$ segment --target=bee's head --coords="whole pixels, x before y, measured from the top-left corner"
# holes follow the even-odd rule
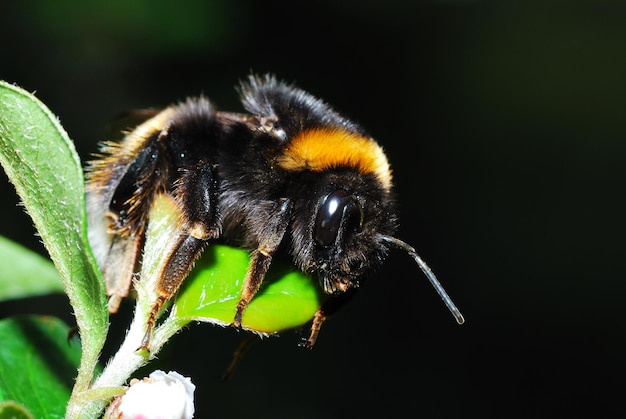
[[[371,179],[366,176],[355,176],[345,173],[327,178],[326,186],[319,189],[318,198],[307,208],[300,207],[298,211],[299,216],[294,220],[292,241],[294,256],[301,269],[318,278],[325,293],[336,296],[358,288],[365,277],[375,272],[383,262],[392,247],[409,253],[429,280],[459,324],[464,323],[464,318],[441,285],[432,271],[411,246],[394,237],[397,226],[397,221],[393,201],[388,190],[380,187]],[[308,223],[302,223],[307,218]]]
[[[370,190],[362,194],[357,190],[332,185],[321,194],[316,203],[316,211],[311,215],[310,234],[312,245],[313,270],[318,277],[323,290],[328,294],[342,293],[359,286],[363,279],[378,268],[388,253],[388,244],[380,239],[381,234],[392,234],[395,229],[395,218],[388,197],[374,197]]]
[[[397,227],[395,213],[392,199],[382,190],[384,197],[363,196],[358,190],[334,187],[326,190],[319,198],[310,219],[308,247],[300,245],[299,261],[302,269],[317,276],[325,293],[336,296],[357,288],[365,277],[375,271],[382,263],[392,247],[407,252],[413,259],[431,283],[459,324],[464,324],[464,318],[441,285],[432,271],[411,246],[393,235]],[[367,191],[371,192],[374,188],[368,187]]]
[[[320,275],[321,284],[325,292],[329,294],[348,291],[349,289],[358,285],[365,268],[365,259],[354,252],[350,252],[350,246],[358,246],[358,236],[363,234],[364,214],[362,206],[358,199],[351,195],[343,189],[336,189],[326,195],[321,201],[313,224],[312,235],[315,245],[316,270]],[[356,254],[351,258],[351,253]]]
[[[291,196],[296,197],[291,230],[291,248],[296,264],[304,271],[319,279],[321,288],[328,294],[335,295],[357,288],[364,279],[381,265],[387,254],[390,246],[382,237],[393,235],[396,229],[396,215],[390,191],[380,186],[374,176],[366,175],[347,169],[335,169],[323,173],[311,174],[303,173],[294,184],[303,186]]]

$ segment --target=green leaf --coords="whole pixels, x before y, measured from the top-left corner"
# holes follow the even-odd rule
[[[63,292],[63,287],[57,270],[49,260],[34,252],[0,235],[0,301],[4,300],[34,296],[58,292]]]
[[[84,352],[75,390],[79,392],[86,390],[91,382],[99,353],[104,343],[108,324],[108,315],[103,282],[92,255],[87,240],[83,173],[80,161],[73,144],[57,119],[43,103],[24,90],[4,82],[0,82],[0,162],[32,219],[60,275],[73,308],[81,335]]]
[[[233,321],[250,260],[249,252],[241,249],[218,244],[210,244],[206,249],[179,291],[166,322],[154,333],[158,337],[152,343],[161,342],[163,336],[169,336],[185,324],[194,321],[199,321],[227,325]],[[313,318],[322,298],[316,283],[293,266],[275,258],[259,290],[244,312],[242,323],[242,328],[265,334],[270,334],[304,325]],[[160,294],[158,273],[162,271],[163,263],[169,263],[170,246],[177,241],[174,236],[180,233],[176,226],[180,210],[169,196],[163,195],[155,199],[150,210],[150,223],[148,227],[140,280],[137,289],[137,312],[149,313]]]
[[[233,321],[249,261],[249,253],[243,250],[222,245],[210,245],[180,292],[173,306],[172,315],[182,321],[200,321],[226,325]],[[322,296],[314,281],[290,265],[274,262],[265,278],[261,288],[244,313],[242,327],[249,330],[264,333],[273,333],[303,325],[311,320],[320,304]]]
[[[67,401],[70,396],[81,354],[80,344],[77,339],[67,340],[71,329],[59,319],[39,316],[19,316],[0,321],[0,390],[0,411],[13,407],[18,408],[23,405],[34,418],[64,418]]]

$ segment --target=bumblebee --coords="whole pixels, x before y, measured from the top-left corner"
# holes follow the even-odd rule
[[[404,250],[416,261],[460,324],[465,320],[428,267],[409,245],[394,236],[398,225],[393,193],[390,165],[382,148],[362,127],[340,115],[323,101],[270,75],[260,76],[252,75],[237,88],[246,113],[223,112],[204,96],[192,98],[158,112],[126,134],[122,142],[103,142],[100,156],[87,167],[87,195],[90,239],[96,258],[105,278],[110,312],[116,312],[122,298],[128,295],[141,250],[152,200],[160,194],[169,194],[179,210],[176,236],[167,250],[167,263],[159,274],[159,298],[152,310],[143,344],[146,349],[159,310],[177,291],[205,247],[218,240],[250,250],[251,259],[231,326],[240,327],[243,313],[259,288],[272,261],[280,253],[288,254],[301,271],[317,279],[327,297],[313,318],[310,334],[303,346],[313,347],[323,322],[353,296],[366,278],[379,269],[392,247]]]

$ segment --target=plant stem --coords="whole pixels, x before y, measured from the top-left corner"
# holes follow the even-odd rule
[[[147,321],[160,295],[158,289],[159,275],[164,265],[167,261],[167,253],[162,251],[176,231],[175,207],[172,201],[165,197],[161,197],[155,201],[151,210],[150,222],[147,234],[140,276],[141,280],[134,283],[137,297],[133,319],[124,341],[117,352],[109,361],[101,375],[96,379],[90,389],[81,392],[69,402],[66,418],[96,418],[100,415],[108,400],[95,398],[93,394],[112,394],[101,390],[117,387],[124,385],[135,371],[153,359],[167,341],[188,323],[180,320],[175,320],[171,315],[161,324],[154,328],[149,344],[149,350],[138,350],[142,345],[146,330]]]

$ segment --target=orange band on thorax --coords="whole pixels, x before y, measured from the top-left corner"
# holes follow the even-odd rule
[[[391,174],[387,159],[381,147],[371,138],[339,129],[323,128],[304,131],[290,141],[282,154],[278,156],[277,163],[281,168],[291,171],[302,171],[307,170],[320,172],[329,168],[344,167],[351,167],[363,174],[374,174],[385,188],[391,188]]]

